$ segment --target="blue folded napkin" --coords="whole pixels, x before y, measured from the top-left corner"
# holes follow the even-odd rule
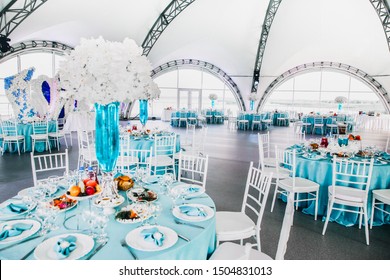
[[[386,160],[390,160],[390,154],[384,153],[382,156],[382,158]]]
[[[192,193],[197,192],[201,189],[198,187],[191,186],[187,188],[187,192]]]
[[[28,206],[26,204],[22,203],[11,203],[4,208],[5,211],[11,213],[22,213],[28,210]]]
[[[30,230],[31,229],[33,225],[31,224],[19,223],[15,223],[17,224],[9,225],[5,225],[2,229],[0,233],[0,241],[2,241],[9,237],[12,237],[20,235],[20,234],[26,230]]]
[[[179,208],[181,212],[189,216],[195,216],[206,217],[207,215],[204,210],[198,207],[183,205],[185,206],[180,206]]]
[[[70,235],[69,236],[58,239],[54,247],[54,249],[58,254],[60,258],[65,258],[69,256],[71,252],[72,252],[76,249],[77,245],[76,246],[77,237]]]
[[[141,231],[141,235],[145,238],[143,239],[147,241],[154,242],[157,246],[161,247],[165,238],[164,234],[157,229],[159,228],[154,227],[152,228],[145,229]]]

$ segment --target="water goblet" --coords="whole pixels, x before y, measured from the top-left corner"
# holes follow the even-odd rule
[[[93,236],[93,229],[95,225],[96,217],[100,216],[98,215],[96,215],[93,211],[87,210],[85,210],[82,214],[82,220],[87,224],[87,228],[90,234]]]
[[[163,209],[161,203],[156,201],[151,205],[152,211],[152,216],[154,221],[153,225],[157,225],[157,219],[158,217],[161,213]]]
[[[94,228],[94,235],[98,243],[102,243],[108,240],[108,235],[106,231],[106,228],[109,220],[107,216],[102,214],[103,215],[98,215],[95,217]]]
[[[49,207],[47,202],[39,202],[34,214],[34,216],[41,224],[41,235],[44,235],[50,232],[50,226],[49,219],[51,214],[50,213],[48,209]]]
[[[175,188],[170,188],[169,191],[169,195],[172,200],[172,205],[171,209],[172,209],[177,205],[177,201],[181,195],[181,193],[179,189]]]

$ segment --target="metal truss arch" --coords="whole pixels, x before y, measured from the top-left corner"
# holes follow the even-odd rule
[[[22,1],[12,0],[0,13],[0,34],[1,34],[7,37],[14,31],[16,27],[32,13],[46,2],[49,0],[26,0]]]
[[[384,30],[389,50],[390,52],[390,10],[389,3],[385,0],[369,0],[372,5],[376,11],[378,15]]]
[[[46,52],[44,51],[56,52],[60,54],[69,53],[74,48],[59,42],[44,40],[33,40],[22,42],[12,45],[10,51],[4,53],[0,53],[0,63],[4,62],[4,61],[12,58],[17,55],[25,52],[40,51]]]
[[[259,43],[255,62],[254,71],[252,82],[252,92],[256,92],[257,90],[260,77],[260,72],[262,64],[265,49],[267,41],[273,21],[279,7],[282,1],[283,0],[270,0],[264,20],[262,27],[262,30]]]
[[[164,10],[160,15],[151,28],[148,33],[142,44],[143,50],[143,55],[147,56],[163,32],[167,27],[175,18],[177,16],[185,9],[196,0],[172,0],[168,6]]]
[[[331,70],[343,73],[346,73],[356,78],[364,83],[370,87],[377,95],[388,112],[390,112],[390,99],[388,94],[385,88],[377,81],[371,76],[366,73],[360,69],[346,64],[334,62],[313,62],[300,65],[290,69],[278,77],[273,81],[269,85],[262,96],[258,104],[257,111],[259,111],[266,102],[271,95],[274,89],[287,80],[304,72],[319,71],[323,69]]]
[[[226,83],[229,88],[233,93],[234,97],[235,97],[240,109],[241,110],[245,111],[245,105],[241,94],[239,89],[237,85],[233,80],[228,74],[218,67],[208,62],[203,61],[195,59],[179,59],[181,60],[176,60],[168,62],[155,68],[151,73],[152,78],[156,78],[160,75],[182,66],[187,67],[200,68],[221,79]]]

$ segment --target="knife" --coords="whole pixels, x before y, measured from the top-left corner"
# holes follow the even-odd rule
[[[178,234],[178,237],[188,242],[190,242],[190,239],[180,234]]]
[[[89,260],[97,253],[106,245],[108,241],[106,241],[104,242],[97,247],[86,259],[87,260]]]
[[[38,246],[39,244],[37,245],[30,251],[24,256],[20,259],[22,260],[26,260],[34,251]],[[40,244],[42,243],[50,237],[45,237],[47,238],[44,238]]]
[[[200,199],[205,198],[209,198],[206,196],[196,196],[192,197],[187,197],[183,198],[186,200],[190,200],[199,198]]]
[[[1,251],[14,247],[14,246],[22,244],[29,241],[43,236],[39,235],[36,235],[36,236],[31,237],[23,240],[23,241],[16,243],[13,244],[2,248],[0,250]]]

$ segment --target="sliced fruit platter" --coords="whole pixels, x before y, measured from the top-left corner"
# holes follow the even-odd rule
[[[77,200],[81,200],[93,197],[101,193],[101,188],[99,184],[94,180],[83,180],[85,181],[80,181],[78,185],[71,185],[65,195],[69,198]]]
[[[138,188],[140,189],[135,188],[137,189],[132,189],[127,192],[127,195],[130,200],[137,202],[150,202],[155,200],[158,198],[157,193],[154,192],[154,191],[144,188]]]
[[[50,203],[53,206],[58,208],[63,211],[64,211],[68,210],[72,208],[76,205],[78,201],[70,198],[68,198],[65,194],[61,196],[53,199]]]

